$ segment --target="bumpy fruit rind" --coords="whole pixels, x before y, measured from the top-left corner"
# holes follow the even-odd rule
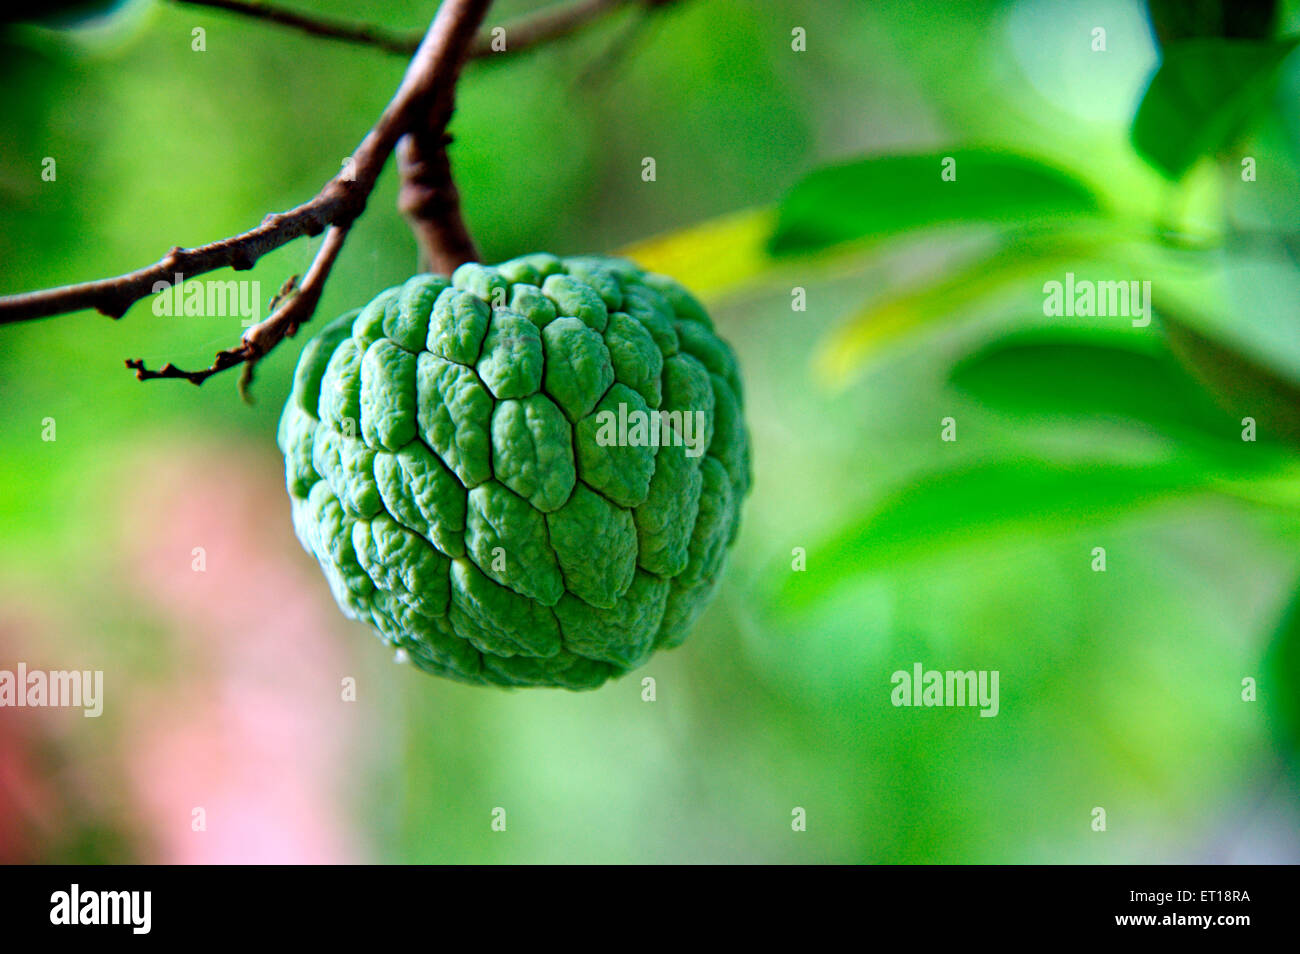
[[[279,429],[295,529],[304,547],[316,557],[344,614],[367,623],[422,670],[475,684],[592,688],[643,663],[657,649],[679,645],[717,586],[751,480],[739,367],[702,307],[680,284],[619,259],[535,254],[493,266],[464,264],[449,278],[421,273],[326,326],[303,350]]]

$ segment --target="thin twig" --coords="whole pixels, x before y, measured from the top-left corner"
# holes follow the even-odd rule
[[[577,72],[572,82],[572,89],[591,91],[612,74],[619,63],[627,59],[632,49],[643,37],[648,28],[655,19],[652,15],[657,7],[667,5],[663,0],[657,3],[648,2],[631,17],[625,20],[604,49]]]
[[[399,89],[379,119],[354,152],[349,167],[331,179],[313,199],[289,211],[268,216],[258,227],[241,234],[192,249],[176,247],[154,265],[112,278],[0,298],[0,325],[91,308],[117,319],[135,302],[155,292],[157,284],[170,285],[177,273],[191,278],[228,265],[238,271],[251,268],[262,256],[296,238],[320,234],[329,225],[348,225],[360,214],[382,168],[400,137],[426,119],[428,101],[440,85],[456,78],[461,60],[450,48],[451,43],[467,43],[463,18],[474,15],[474,31],[491,0],[447,0],[440,8],[422,45],[408,68]]]
[[[428,114],[430,101],[444,100],[450,104],[454,85],[469,44],[492,0],[447,0],[440,7],[397,92],[375,126],[354,153],[351,174],[342,173],[330,183],[347,183],[359,187],[362,208],[381,168],[400,137]],[[239,346],[218,353],[209,368],[188,372],[171,364],[153,373],[138,359],[126,363],[137,372],[137,379],[183,378],[198,386],[214,374],[240,364],[247,364],[243,386],[251,379],[251,366],[312,316],[328,276],[357,212],[333,222],[298,292],[263,321],[246,332]],[[164,262],[177,257],[175,250]],[[0,314],[5,305],[0,299]]]
[[[171,0],[180,5],[212,8],[264,21],[312,36],[367,46],[389,53],[411,55],[419,45],[420,36],[398,34],[370,24],[357,24],[312,13],[300,13],[254,0]],[[570,4],[558,5],[504,25],[506,50],[494,50],[492,35],[480,36],[468,54],[471,59],[492,57],[504,53],[519,53],[567,35],[588,23],[623,6],[636,5],[659,6],[666,0],[580,0]]]
[[[384,113],[354,151],[347,168],[326,183],[314,198],[285,212],[269,214],[256,228],[196,248],[175,247],[156,263],[119,276],[0,298],[0,325],[91,309],[118,320],[135,303],[185,278],[193,278],[220,268],[249,269],[264,255],[297,238],[330,230],[304,284],[293,297],[276,303],[269,318],[247,332],[239,346],[219,352],[210,368],[186,372],[170,364],[151,372],[139,359],[127,362],[139,379],[182,378],[198,385],[214,374],[243,363],[248,378],[253,364],[310,318],[320,298],[321,289],[352,222],[361,214],[388,157],[402,141],[403,188],[400,205],[409,218],[428,264],[444,272],[475,256],[474,245],[461,219],[459,200],[446,154],[446,125],[453,109],[455,81],[467,56],[493,54],[490,37],[475,38],[492,0],[444,0]],[[506,28],[506,52],[516,52],[562,36],[621,5],[635,3],[654,8],[674,0],[580,0],[568,6],[549,9]],[[306,30],[298,20],[309,19],[317,35],[330,35],[317,18],[280,11],[272,18],[265,5],[233,0],[176,0],[242,12]],[[362,27],[360,33],[375,37],[382,33]]]
[[[185,379],[198,386],[214,374],[240,364],[247,365],[241,391],[250,383],[254,364],[284,338],[295,334],[299,326],[311,318],[318,303],[325,283],[346,238],[349,226],[330,226],[301,285],[276,307],[268,317],[247,330],[238,346],[219,352],[210,367],[195,371],[186,371],[169,363],[156,371],[148,370],[140,359],[128,359],[125,366],[136,371],[137,380],[170,379]]]
[[[519,53],[568,35],[592,21],[621,7],[641,4],[656,5],[665,0],[579,0],[566,5],[557,5],[503,26],[506,49],[500,52],[493,49],[491,36],[480,37],[471,52],[471,58],[483,58],[508,53]]]
[[[92,308],[114,319],[121,318],[131,305],[164,286],[169,287],[178,275],[191,278],[226,266],[240,271],[250,269],[260,257],[298,237],[318,235],[331,224],[352,220],[364,205],[363,185],[359,177],[354,184],[335,178],[312,200],[286,212],[270,215],[252,230],[196,248],[175,247],[157,263],[126,274],[104,279],[0,298],[0,324],[10,324]],[[344,205],[350,205],[357,210],[344,214]]]
[[[419,34],[399,35],[375,26],[337,20],[318,14],[299,13],[252,0],[171,0],[178,5],[208,7],[262,20],[316,37],[336,40],[373,47],[389,53],[409,56],[414,54],[422,38]]]

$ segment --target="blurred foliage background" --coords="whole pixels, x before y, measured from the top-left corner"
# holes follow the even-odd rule
[[[535,53],[471,65],[461,86],[452,155],[472,231],[489,261],[533,250],[627,252],[698,289],[742,359],[757,478],[723,590],[686,645],[593,694],[482,691],[432,679],[401,665],[334,609],[324,580],[292,536],[273,431],[302,339],[259,364],[252,407],[237,399],[233,378],[138,385],[121,359],[199,366],[240,334],[239,318],[159,318],[142,302],[119,323],[86,313],[0,329],[0,607],[0,665],[105,670],[104,717],[57,710],[0,711],[0,861],[1271,862],[1300,860],[1297,788],[1300,530],[1300,65],[1297,4],[982,2],[683,0],[628,34],[626,14]],[[405,68],[399,58],[168,2],[132,2],[69,29],[19,24],[0,34],[0,294],[115,274],[247,227],[316,193],[375,119]],[[390,165],[337,265],[319,314],[339,314],[410,275],[416,258]],[[890,674],[920,661],[928,668],[999,670],[1001,713],[892,707]],[[1151,280],[1154,321],[1044,317],[1044,281]],[[316,241],[298,241],[257,263],[264,300],[310,261]],[[431,4],[400,0],[364,12],[393,30],[422,30]],[[302,0],[297,8],[356,17],[344,0]],[[537,5],[501,0],[493,25]],[[642,157],[657,159],[657,182],[641,181]],[[956,158],[957,181],[939,180],[942,158]],[[507,832],[490,830],[493,808],[507,809]],[[657,680],[657,701],[642,702],[642,677]],[[1242,417],[1258,421],[1257,441],[1242,441]],[[940,441],[941,419],[953,417],[958,440]],[[794,807],[807,810],[807,832],[791,831]],[[192,28],[206,29],[206,52],[191,51]],[[57,159],[57,181],[40,178],[45,156]],[[339,701],[349,676],[358,701]]]

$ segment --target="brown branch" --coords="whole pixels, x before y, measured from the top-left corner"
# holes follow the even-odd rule
[[[480,37],[470,54],[472,58],[481,58],[495,56],[501,53],[518,53],[568,35],[590,22],[612,12],[620,7],[639,4],[657,5],[665,0],[578,0],[570,4],[552,7],[504,26],[506,46],[505,51],[493,51],[490,37]]]
[[[170,286],[178,274],[189,278],[227,266],[239,271],[252,268],[260,257],[302,235],[315,236],[335,222],[350,222],[364,206],[369,183],[361,184],[360,176],[354,184],[337,178],[329,182],[315,198],[289,211],[267,216],[260,225],[245,233],[191,249],[175,247],[157,263],[120,276],[0,298],[0,324],[14,323],[92,308],[114,319],[120,318],[132,304],[153,293],[159,285]]]
[[[406,131],[425,127],[433,103],[451,102],[452,90],[467,50],[492,0],[444,0],[398,89],[379,119],[353,153],[351,166],[329,181],[314,199],[288,212],[270,216],[251,231],[196,249],[175,248],[155,265],[113,278],[0,299],[0,325],[90,308],[117,319],[135,302],[154,292],[159,283],[170,285],[178,273],[190,278],[224,266],[250,269],[260,256],[304,234],[314,235],[333,227],[313,265],[318,277],[312,288],[324,281],[350,224],[360,214],[388,156]],[[185,372],[173,366],[151,373],[138,361],[130,363],[141,380],[183,377],[198,385],[213,374],[243,362],[254,362],[307,319],[319,298],[319,290],[300,292],[283,308],[279,308],[264,322],[247,332],[240,347],[219,353],[211,367],[201,372]]]
[[[478,252],[461,216],[459,194],[451,173],[447,147],[451,139],[445,132],[445,125],[434,120],[427,131],[408,134],[398,145],[398,160],[402,180],[398,200],[399,210],[406,216],[420,247],[421,267],[431,272],[450,275],[460,264],[478,259]]]
[[[393,33],[373,25],[352,23],[315,14],[300,13],[269,5],[259,0],[171,0],[176,4],[216,9],[260,20],[295,30],[311,36],[367,46],[389,53],[411,55],[417,48],[420,37]],[[572,4],[560,5],[532,14],[504,26],[507,48],[503,51],[493,50],[491,36],[480,36],[469,52],[469,58],[482,58],[524,51],[570,34],[586,24],[621,7],[630,5],[659,6],[674,0],[578,0]]]
[[[355,24],[315,14],[299,13],[271,6],[256,0],[171,0],[178,5],[207,7],[262,20],[316,37],[343,41],[372,47],[391,53],[409,56],[414,54],[421,40],[421,35],[399,35],[371,25]]]
[[[457,77],[464,48],[491,0],[448,0],[442,4],[423,43],[408,68],[398,90],[379,119],[353,153],[351,166],[331,179],[315,198],[289,211],[268,216],[260,226],[241,234],[196,248],[173,248],[162,260],[145,268],[112,278],[0,298],[0,325],[93,308],[113,318],[119,318],[131,305],[150,294],[158,283],[170,284],[178,273],[190,278],[226,266],[239,270],[250,269],[261,256],[303,235],[317,235],[329,225],[348,225],[360,214],[382,168],[399,139],[409,129],[423,124],[433,92]],[[468,32],[462,23],[471,14],[475,24]]]
[[[414,59],[398,92],[380,120],[353,154],[352,177],[341,174],[330,180],[315,198],[289,211],[270,215],[257,227],[241,234],[194,248],[175,247],[160,261],[132,272],[110,278],[0,298],[0,325],[36,319],[90,308],[119,319],[130,306],[153,292],[160,285],[170,285],[178,274],[191,278],[226,266],[238,270],[250,269],[260,257],[298,237],[319,235],[328,225],[351,223],[364,209],[366,200],[389,153],[408,128],[428,128],[428,124],[417,125],[418,105],[412,100],[426,96],[433,85],[428,58]],[[537,14],[513,28],[507,28],[507,41],[516,51],[566,34],[584,21],[627,0],[583,0],[568,7]],[[424,149],[416,161],[425,161],[434,150]],[[411,198],[412,208],[424,207],[425,202]],[[427,80],[416,87],[412,74]],[[444,69],[437,81],[444,82],[448,71]],[[659,5],[665,0],[639,0]]]
[[[295,239],[329,231],[304,285],[291,299],[275,305],[272,315],[245,334],[239,346],[218,353],[211,367],[189,373],[170,364],[151,372],[139,359],[127,362],[141,380],[183,378],[197,384],[225,369],[244,363],[247,379],[256,361],[310,318],[320,298],[320,292],[351,224],[362,212],[388,156],[397,146],[404,180],[399,205],[410,220],[427,266],[443,272],[478,256],[460,214],[459,195],[451,177],[446,126],[452,113],[455,82],[466,57],[494,55],[490,37],[475,38],[491,0],[445,0],[416,50],[400,85],[378,121],[354,151],[350,166],[328,182],[313,199],[285,212],[271,214],[250,231],[194,248],[175,247],[155,264],[115,277],[0,298],[0,326],[92,308],[117,320],[135,303],[183,277],[191,278],[225,267],[246,271],[266,254]],[[563,36],[622,5],[662,6],[674,0],[578,0],[570,5],[549,9],[506,27],[506,52],[517,52]],[[244,13],[317,35],[368,43],[396,51],[393,34],[278,10],[245,0],[175,0]]]
[[[238,346],[218,353],[209,368],[193,371],[185,371],[168,362],[158,372],[147,369],[141,359],[128,359],[125,366],[136,371],[137,380],[172,379],[185,379],[198,386],[211,376],[236,365],[245,364],[246,369],[241,391],[251,381],[252,369],[256,362],[286,337],[294,335],[300,325],[310,320],[319,302],[324,285],[346,238],[349,226],[330,226],[318,251],[301,285],[264,320],[247,330]]]

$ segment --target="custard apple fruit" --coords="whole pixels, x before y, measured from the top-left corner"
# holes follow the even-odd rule
[[[325,327],[303,350],[278,430],[297,536],[318,561],[344,614],[367,623],[422,670],[475,684],[591,688],[640,665],[657,649],[679,645],[717,587],[751,477],[738,364],[700,304],[678,283],[619,259],[534,254],[493,266],[466,264],[447,277],[421,273]]]

